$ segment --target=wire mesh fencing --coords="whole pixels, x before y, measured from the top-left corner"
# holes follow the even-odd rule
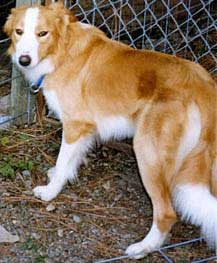
[[[2,30],[0,30],[0,128],[8,126],[9,116],[10,94],[11,72],[11,67],[10,58],[6,55],[6,51],[9,43],[9,39],[3,34]],[[10,10],[15,4],[15,1],[6,1],[2,0],[0,4],[0,22],[2,27]]]
[[[152,252],[154,253],[158,253],[161,255],[163,262],[168,263],[175,263],[175,261],[170,258],[167,254],[166,251],[170,250],[168,249],[173,249],[179,247],[185,246],[194,243],[203,241],[202,240],[202,238],[196,238],[194,239],[174,244],[168,245],[154,251]],[[130,257],[126,255],[122,256],[108,259],[103,259],[95,261],[94,263],[105,263],[116,262],[120,260],[128,259]],[[216,262],[217,260],[217,256],[215,255],[213,256],[201,259],[199,259],[189,262],[190,263],[197,263],[212,262]]]
[[[217,71],[217,60],[216,56],[217,54],[217,1],[213,0],[185,0],[181,1],[175,0],[149,0],[139,1],[121,0],[107,1],[103,0],[95,1],[65,1],[66,4],[82,21],[96,25],[108,34],[108,36],[116,40],[122,41],[130,45],[135,48],[147,48],[165,52],[190,59],[200,63],[211,72]]]
[[[135,48],[142,48],[153,49],[161,51],[190,59],[203,65],[206,69],[215,74],[217,70],[217,0],[185,0],[181,1],[175,0],[143,0],[145,1],[119,0],[108,1],[102,0],[78,0],[74,1],[70,0],[64,0],[65,4],[81,21],[96,25],[105,32],[110,37],[116,40],[126,43]],[[0,31],[1,36],[0,41],[1,52],[0,75],[0,128],[7,126],[13,120],[20,119],[26,122],[30,121],[30,116],[35,109],[32,105],[31,100],[31,95],[26,88],[25,105],[21,111],[16,111],[16,103],[10,93],[10,85],[15,79],[19,77],[19,74],[11,74],[11,66],[9,58],[6,58],[5,52],[9,41]],[[9,12],[10,8],[15,6],[16,0],[7,1],[3,0],[0,5],[1,24],[2,26]],[[28,0],[30,4],[36,2]],[[27,86],[26,82],[21,84]]]
[[[145,48],[160,51],[189,59],[202,64],[211,73],[215,73],[217,69],[217,1],[213,0],[147,0],[141,1],[119,0],[107,1],[103,0],[83,1],[72,1],[66,0],[65,5],[74,12],[75,15],[83,22],[93,24],[104,31],[111,38],[128,44],[134,48]],[[175,263],[166,253],[168,250],[201,241],[200,237],[188,241],[166,246],[156,251],[162,258],[162,262]],[[213,262],[217,260],[217,256],[213,255],[213,257],[201,258],[190,262],[192,263]],[[100,263],[113,262],[129,258],[125,255],[120,257],[100,260],[94,263]]]
[[[134,48],[144,48],[156,50],[182,57],[195,61],[203,65],[209,72],[213,74],[217,72],[217,0],[185,0],[181,1],[175,0],[115,0],[111,1],[105,0],[78,0],[74,1],[66,0],[65,4],[81,21],[92,24],[103,30],[111,38],[128,44]],[[12,75],[10,59],[5,54],[6,50],[9,44],[9,39],[0,32],[0,114],[0,128],[4,128],[14,120],[27,116],[27,123],[30,118],[30,113],[36,109],[31,107],[31,95],[28,91],[26,98],[26,110],[20,113],[10,115],[11,111],[10,107],[11,103],[10,85],[12,81],[20,77],[20,75]],[[199,238],[184,242],[167,246],[156,251],[162,256],[162,262],[174,263],[174,261],[167,256],[166,251],[169,249],[190,244],[202,240]],[[1,1],[0,8],[1,23],[3,25],[10,8],[15,6],[16,0],[10,1]],[[200,259],[191,262],[197,263],[202,262],[212,262],[217,258],[215,255],[212,257]],[[118,258],[104,259],[96,262],[112,262],[127,258],[127,256],[123,256]]]

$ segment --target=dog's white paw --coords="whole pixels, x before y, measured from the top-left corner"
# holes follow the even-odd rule
[[[50,182],[55,176],[56,171],[56,167],[54,167],[56,166],[52,167],[47,171],[47,175],[49,179]]]
[[[144,243],[142,241],[131,245],[126,249],[125,253],[130,257],[136,259],[140,259],[142,258],[150,252],[153,250],[147,246],[144,246]]]
[[[167,236],[167,232],[164,233],[160,231],[155,223],[154,222],[147,236],[141,241],[137,243],[131,245],[127,248],[126,253],[129,257],[133,258],[138,259],[142,258],[149,253],[154,251],[155,250],[160,248],[163,244]]]
[[[33,191],[34,195],[38,198],[39,198],[44,201],[49,201],[56,197],[58,193],[58,191],[56,194],[56,191],[52,191],[52,190],[49,186],[49,185],[45,186],[39,186],[34,188]]]

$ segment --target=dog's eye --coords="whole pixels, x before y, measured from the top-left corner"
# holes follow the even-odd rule
[[[16,29],[15,31],[17,35],[22,35],[23,34],[23,30],[19,29]]]
[[[42,32],[38,33],[38,37],[43,37],[47,35],[48,33],[48,31],[40,31]]]

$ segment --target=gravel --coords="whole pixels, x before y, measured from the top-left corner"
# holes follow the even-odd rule
[[[0,263],[60,263],[64,262],[75,263],[92,263],[99,259],[123,255],[127,246],[143,238],[150,228],[152,221],[152,209],[150,201],[142,185],[138,172],[135,158],[131,150],[131,142],[126,140],[123,144],[98,146],[88,155],[88,167],[82,166],[79,172],[79,180],[73,184],[68,184],[57,198],[50,203],[43,202],[35,198],[32,194],[32,188],[47,182],[46,171],[49,167],[53,166],[58,153],[58,146],[60,142],[61,132],[60,127],[46,125],[43,129],[36,126],[18,130],[5,131],[2,135],[9,138],[9,144],[5,146],[0,146],[0,161],[9,158],[15,162],[20,160],[33,161],[33,166],[32,170],[16,168],[15,175],[11,177],[4,174],[0,174],[0,224],[13,234],[19,236],[20,241],[13,244],[4,243],[0,244]],[[188,262],[194,259],[203,258],[213,254],[203,242],[168,251],[168,255],[176,262]],[[172,230],[172,234],[168,243],[175,243],[191,239],[199,236],[199,229],[183,223],[177,223]],[[154,253],[141,260],[126,259],[118,262],[122,263],[145,262],[156,263],[164,261],[159,254]]]

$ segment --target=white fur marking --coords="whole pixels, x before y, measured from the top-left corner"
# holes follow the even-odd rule
[[[77,171],[83,160],[85,154],[92,144],[93,138],[90,136],[81,138],[74,143],[70,144],[66,143],[63,134],[62,142],[55,168],[52,172],[52,177],[49,179],[51,180],[49,184],[45,186],[39,186],[33,189],[35,197],[40,198],[45,201],[49,201],[56,197],[60,192],[67,181],[67,180],[72,181],[76,178]]]
[[[189,107],[187,112],[188,116],[188,120],[185,129],[183,137],[181,139],[178,150],[176,161],[176,173],[179,170],[185,157],[192,151],[197,144],[198,143],[202,127],[201,124],[200,113],[198,107],[195,103],[192,103]]]
[[[83,29],[88,29],[92,27],[92,25],[81,22],[78,22],[81,26]]]
[[[132,122],[126,118],[121,116],[110,116],[112,117],[107,117],[96,121],[97,123],[97,129],[101,139],[106,141],[112,138],[117,139],[122,139],[127,137],[131,137],[135,134],[134,133],[135,130]]]
[[[173,194],[174,201],[174,205],[178,212],[181,213],[183,219],[189,221],[193,224],[201,227],[201,231],[203,236],[211,247],[217,247],[217,199],[213,196],[211,194],[207,186],[201,185],[195,185],[187,184],[185,185],[181,185],[176,187]]]
[[[62,118],[62,112],[58,99],[56,92],[52,90],[49,90],[43,89],[43,93],[46,99],[46,101],[50,110],[54,112],[56,116],[60,119]]]
[[[163,233],[160,231],[155,223],[154,222],[149,232],[145,238],[141,241],[137,243],[131,245],[127,248],[126,253],[128,255],[133,258],[138,259],[142,258],[147,254],[151,252],[156,249],[160,248],[165,240],[167,235],[166,233]]]
[[[13,56],[13,58],[18,66],[22,68],[23,67],[19,65],[19,57],[22,55],[29,55],[31,58],[31,63],[28,67],[30,68],[36,66],[38,63],[39,58],[38,57],[38,50],[39,44],[36,37],[35,32],[36,27],[38,22],[39,11],[40,10],[36,7],[32,8],[28,8],[26,11],[24,21],[24,32],[20,39],[17,43],[15,48],[16,52]]]
[[[32,83],[36,83],[41,76],[48,74],[53,72],[55,68],[54,67],[52,63],[50,58],[46,58],[42,60],[33,68],[21,68],[21,70],[25,76],[25,78],[31,82]]]

